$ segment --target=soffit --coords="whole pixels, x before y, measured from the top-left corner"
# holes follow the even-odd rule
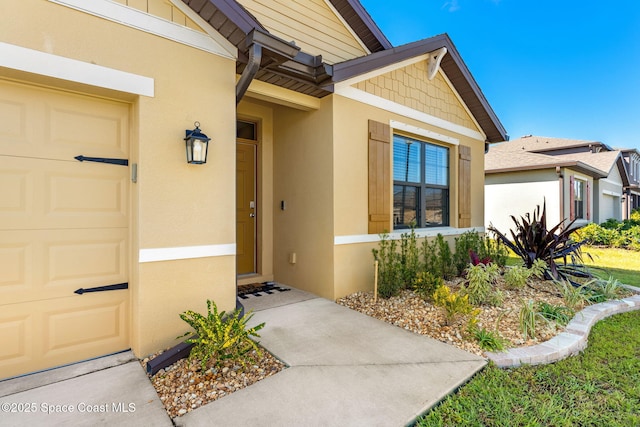
[[[239,56],[236,65],[236,73],[241,75],[248,62],[248,36],[255,38],[254,34],[259,34],[263,41],[288,45],[298,50],[297,54],[290,58],[285,58],[276,51],[264,48],[260,69],[256,77],[259,80],[314,97],[322,97],[332,93],[321,85],[331,78],[331,68],[322,62],[321,57],[311,55],[300,51],[293,42],[288,42],[271,35],[258,21],[255,17],[234,0],[181,0],[197,13],[217,31],[238,48]]]

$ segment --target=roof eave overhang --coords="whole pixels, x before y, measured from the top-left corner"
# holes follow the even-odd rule
[[[487,137],[487,142],[501,142],[509,139],[505,129],[499,120],[465,64],[455,46],[447,34],[437,36],[393,48],[333,65],[333,83],[338,83],[381,68],[432,52],[442,47],[446,47],[448,52],[441,62],[441,67],[463,100],[482,128]]]
[[[608,176],[605,172],[594,168],[581,162],[566,162],[562,163],[558,163],[538,165],[533,165],[514,167],[510,167],[490,169],[485,169],[485,174],[494,174],[525,171],[555,169],[556,167],[569,168],[578,172],[582,173],[595,179],[602,179]]]
[[[236,72],[241,75],[249,62],[249,49],[256,44],[262,47],[262,56],[259,66],[259,70],[255,76],[259,80],[319,98],[332,93],[323,86],[332,78],[332,67],[324,63],[321,56],[314,56],[304,52],[294,43],[283,40],[271,34],[246,10],[236,0],[181,0],[196,12],[218,32],[238,48],[238,59],[236,67]]]

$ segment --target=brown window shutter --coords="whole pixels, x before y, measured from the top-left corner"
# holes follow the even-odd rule
[[[368,232],[371,234],[378,234],[389,231],[391,224],[391,216],[390,212],[391,206],[391,171],[390,144],[391,138],[389,125],[371,120],[369,120],[369,136],[368,140],[369,148],[369,190],[368,200],[369,204],[368,213]]]
[[[591,198],[590,183],[591,182],[587,181],[586,186],[586,219],[588,220],[592,219],[590,217],[590,202]]]
[[[572,221],[575,219],[575,209],[574,182],[574,177],[572,174],[569,178],[569,183],[570,187],[569,191],[570,207],[569,205],[570,216],[569,220]]]
[[[459,176],[458,183],[458,211],[459,215],[458,224],[458,228],[467,228],[471,226],[471,149],[467,146],[460,145],[458,148],[459,152],[459,159],[458,172]]]

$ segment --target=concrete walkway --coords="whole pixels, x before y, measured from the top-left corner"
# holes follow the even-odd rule
[[[301,291],[292,291],[243,301],[246,307],[256,311],[252,323],[267,322],[261,333],[261,344],[289,366],[282,372],[177,418],[170,420],[138,361],[129,352],[21,378],[0,382],[1,426],[101,426],[105,425],[186,426],[402,426],[409,423],[465,382],[487,363],[484,359],[432,339],[409,332]],[[11,412],[12,407],[23,412]]]
[[[409,423],[465,382],[487,363],[484,359],[435,340],[412,333],[320,298],[312,298],[255,312],[252,323],[267,322],[261,333],[260,343],[290,367],[276,375],[195,410],[174,420],[177,426],[364,426],[402,426]],[[285,297],[283,293],[278,298],[291,298],[304,293],[295,290]],[[242,301],[246,308],[253,309],[251,301]],[[260,300],[256,304],[263,304],[270,296]]]

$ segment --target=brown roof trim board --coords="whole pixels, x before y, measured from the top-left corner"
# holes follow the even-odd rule
[[[532,165],[513,167],[508,167],[485,170],[485,174],[494,174],[534,170],[555,169],[556,167],[569,168],[597,179],[606,178],[608,175],[601,171],[583,163],[578,161],[568,161],[566,162],[562,162],[543,165]]]
[[[336,9],[371,52],[377,52],[382,50],[391,49],[392,45],[359,1],[355,0],[329,0]]]
[[[444,57],[441,63],[441,67],[485,133],[489,142],[497,142],[504,141],[509,139],[505,129],[501,123],[464,62],[455,46],[447,34],[444,34],[425,39],[343,62],[333,65],[333,83],[339,82],[415,57],[431,52],[442,47],[446,47],[448,52]]]

